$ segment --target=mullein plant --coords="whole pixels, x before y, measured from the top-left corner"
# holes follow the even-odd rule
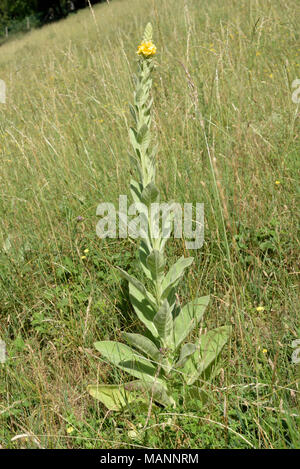
[[[215,362],[230,334],[230,327],[226,326],[220,327],[198,336],[194,343],[185,341],[199,324],[209,301],[209,296],[196,298],[182,307],[178,302],[177,286],[185,271],[194,262],[192,257],[181,257],[167,271],[166,266],[165,244],[168,238],[166,234],[166,226],[159,226],[158,232],[153,233],[153,220],[150,209],[151,204],[160,202],[160,194],[155,182],[156,159],[157,147],[151,143],[151,112],[153,100],[151,96],[152,74],[154,67],[153,57],[157,50],[152,41],[152,27],[149,23],[145,29],[143,41],[138,48],[138,74],[135,78],[134,102],[130,109],[135,125],[128,131],[133,152],[131,159],[138,180],[131,180],[130,187],[133,201],[146,208],[143,214],[147,229],[143,231],[138,248],[139,260],[145,279],[144,283],[118,268],[121,277],[129,282],[129,297],[136,314],[144,326],[144,334],[123,332],[122,337],[129,345],[112,341],[101,341],[94,344],[104,359],[136,379],[132,381],[116,385],[97,384],[88,386],[89,393],[104,404],[109,410],[120,410],[132,402],[138,400],[175,407],[178,385],[181,393],[188,389],[197,391],[200,397],[202,384],[216,371]],[[169,228],[172,214],[166,223]]]

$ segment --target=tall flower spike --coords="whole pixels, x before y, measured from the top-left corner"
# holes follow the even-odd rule
[[[139,246],[139,257],[141,268],[146,278],[144,283],[118,268],[120,274],[129,284],[129,297],[135,312],[140,320],[148,331],[144,334],[123,332],[122,337],[130,345],[109,341],[95,342],[95,348],[112,364],[134,377],[134,381],[119,385],[92,385],[88,387],[88,392],[111,410],[119,410],[137,399],[144,401],[152,400],[166,406],[176,406],[175,400],[172,395],[175,379],[181,375],[188,385],[195,383],[200,377],[210,367],[221,351],[229,336],[229,330],[226,326],[210,331],[194,344],[190,343],[182,344],[187,337],[200,321],[208,303],[209,297],[197,298],[182,307],[176,301],[178,284],[184,273],[193,261],[192,257],[186,258],[182,257],[165,273],[166,261],[164,251],[166,240],[163,226],[158,226],[158,233],[153,234],[151,210],[153,203],[158,203],[160,195],[155,183],[155,166],[157,147],[151,144],[152,99],[150,94],[152,83],[151,75],[154,67],[152,57],[157,50],[152,41],[152,27],[150,23],[145,28],[143,42],[139,47],[138,75],[135,79],[134,103],[129,107],[135,124],[128,132],[132,149],[131,159],[138,180],[131,179],[130,186],[133,200],[143,206],[143,215],[145,223]],[[170,218],[166,217],[165,224],[169,223]]]
[[[156,54],[157,49],[155,45],[153,44],[152,39],[152,27],[151,23],[148,23],[145,29],[142,43],[138,46],[137,54],[138,54],[147,58],[152,56]]]

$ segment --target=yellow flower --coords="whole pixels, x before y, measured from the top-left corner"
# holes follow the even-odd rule
[[[86,255],[89,251],[89,249],[86,249],[83,251]]]
[[[81,256],[82,261],[83,260],[86,259],[86,256]]]
[[[263,354],[265,354],[269,351],[268,350],[264,348],[262,351]]]
[[[70,434],[74,431],[74,428],[70,426],[70,427],[67,428],[67,433]]]
[[[256,56],[260,56],[261,54],[261,52],[260,51],[256,51]]]
[[[276,185],[280,185],[280,181],[278,180],[276,180],[275,183]]]
[[[146,57],[153,56],[156,52],[157,48],[156,47],[152,42],[153,41],[148,41],[146,42],[142,42],[138,47],[137,54],[141,55],[141,54]]]
[[[265,308],[262,306],[258,306],[256,309],[257,312],[261,312],[264,311]]]

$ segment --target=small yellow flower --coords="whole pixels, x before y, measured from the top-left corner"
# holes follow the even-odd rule
[[[276,180],[275,183],[276,185],[280,185],[280,181],[278,180]]]
[[[268,77],[273,78],[273,74],[272,73],[268,75],[270,76]]]
[[[83,251],[86,255],[89,251],[89,249],[86,249]]]
[[[264,348],[262,351],[263,354],[265,354],[269,351],[268,350]]]
[[[157,49],[155,45],[151,42],[153,41],[149,41],[145,42],[142,42],[138,47],[137,54],[147,57],[155,55]]]
[[[263,312],[265,308],[262,306],[258,306],[256,309],[257,312]]]
[[[74,431],[74,428],[70,426],[70,427],[67,428],[67,433],[70,434]]]
[[[260,51],[256,51],[256,56],[260,56],[261,54],[261,52]]]
[[[81,256],[82,261],[83,260],[86,259],[86,256]]]

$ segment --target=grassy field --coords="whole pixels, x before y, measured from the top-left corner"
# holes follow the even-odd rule
[[[7,362],[0,365],[0,447],[7,448],[300,448],[299,368],[291,362],[292,341],[300,337],[299,312],[299,243],[297,237],[299,202],[299,106],[292,101],[292,81],[300,76],[300,12],[298,0],[164,0],[144,2],[137,0],[114,0],[94,7],[94,13],[87,9],[1,46],[0,77],[7,85],[7,104],[0,104],[0,338],[6,342]],[[140,326],[127,300],[126,287],[112,267],[119,266],[136,274],[138,267],[135,245],[129,240],[100,241],[95,232],[97,205],[103,201],[117,203],[119,194],[129,194],[128,129],[131,124],[129,108],[133,92],[132,75],[136,69],[136,49],[147,21],[152,21],[158,53],[153,87],[155,132],[160,145],[158,157],[158,183],[166,200],[205,203],[205,242],[203,248],[192,253],[196,260],[181,285],[181,299],[210,294],[212,299],[201,328],[230,324],[234,327],[231,341],[222,354],[222,372],[205,387],[209,392],[209,402],[183,401],[176,410],[154,408],[144,433],[139,431],[147,419],[135,406],[122,413],[109,413],[85,391],[88,384],[122,382],[126,377],[101,360],[93,345],[94,340],[120,339],[120,330],[137,331]],[[183,242],[171,240],[167,251],[172,259],[186,253]]]

